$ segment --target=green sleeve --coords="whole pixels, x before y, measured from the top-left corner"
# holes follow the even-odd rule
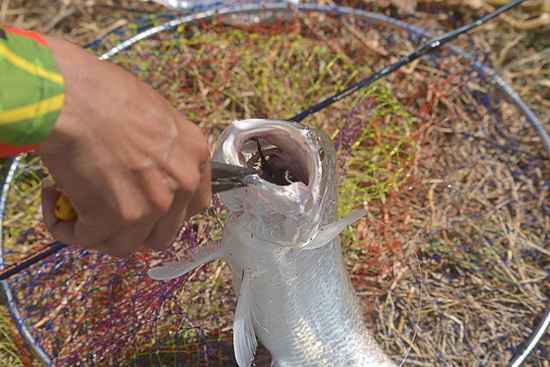
[[[0,26],[0,156],[11,156],[35,149],[50,133],[60,112],[64,102],[65,92],[64,80],[58,69],[52,54],[45,41],[38,33],[25,31],[5,26]]]

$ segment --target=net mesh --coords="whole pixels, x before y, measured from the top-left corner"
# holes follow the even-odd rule
[[[385,351],[398,363],[410,352],[407,363],[418,365],[504,365],[518,353],[547,306],[548,284],[548,173],[543,144],[527,119],[480,67],[445,47],[303,121],[308,125],[328,131],[336,144],[341,170],[339,213],[366,206],[371,214],[342,236],[346,262],[369,324]],[[6,281],[15,320],[45,361],[57,365],[151,365],[228,366],[234,364],[231,327],[236,303],[228,268],[223,261],[212,262],[184,277],[166,282],[154,281],[145,274],[150,266],[185,256],[186,250],[220,240],[226,210],[214,197],[212,209],[188,222],[170,249],[158,255],[144,250],[127,259],[117,259],[94,252],[70,247]],[[223,128],[234,119],[253,118],[286,119],[385,66],[419,46],[425,40],[413,31],[349,13],[267,11],[191,21],[142,40],[109,58],[160,91],[176,107],[201,127],[213,146]],[[18,162],[3,210],[2,246],[4,263],[9,265],[52,240],[41,221],[39,185],[47,173],[37,158],[29,154]],[[115,31],[90,48],[98,55],[145,29],[172,18],[159,15]],[[466,36],[455,43],[486,64],[487,56]],[[406,20],[435,32],[442,27],[430,14]],[[549,341],[544,339],[529,360],[534,366],[548,358]],[[261,349],[255,362],[268,366],[268,353]]]

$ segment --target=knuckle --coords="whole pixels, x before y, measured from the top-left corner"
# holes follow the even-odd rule
[[[179,187],[180,191],[181,191],[189,195],[196,193],[197,188],[201,181],[201,173],[196,167],[195,169],[191,169],[185,172],[185,174],[180,177]]]
[[[202,164],[209,161],[210,157],[210,153],[206,140],[202,141],[200,145],[197,149],[197,155],[201,164]]]
[[[149,197],[151,207],[156,211],[163,213],[169,210],[173,202],[173,193],[169,190],[156,190],[151,193]]]
[[[122,205],[119,209],[116,222],[121,226],[127,226],[143,220],[147,216],[148,212],[147,208],[142,205]]]
[[[203,212],[207,211],[210,207],[210,201],[202,201],[200,206],[199,204],[198,212]]]
[[[163,239],[159,238],[156,238],[159,236],[156,236],[156,237],[148,239],[144,244],[144,246],[153,250],[157,251],[161,251],[166,249],[173,243],[172,238],[168,239],[168,238]]]
[[[204,136],[199,127],[193,124],[192,127],[193,130],[190,133],[190,151],[192,151],[194,156],[196,157],[201,164],[205,162],[209,161],[210,155],[210,151],[207,138]]]

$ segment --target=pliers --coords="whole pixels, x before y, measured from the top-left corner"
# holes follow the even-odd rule
[[[254,169],[217,162],[211,162],[211,183],[212,193],[218,193],[235,189],[248,185],[245,179],[249,176],[262,173],[262,171],[258,169]]]
[[[260,170],[217,162],[211,162],[211,183],[212,193],[218,193],[246,186],[247,185],[246,178],[251,175],[263,173]],[[66,221],[70,220],[74,220],[77,218],[77,214],[68,198],[65,194],[61,194],[58,198],[54,207],[54,213],[57,219]]]

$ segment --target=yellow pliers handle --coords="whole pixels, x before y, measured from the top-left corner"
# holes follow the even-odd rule
[[[75,220],[78,216],[66,194],[61,194],[58,198],[55,204],[54,209],[54,214],[57,219],[65,221]]]

